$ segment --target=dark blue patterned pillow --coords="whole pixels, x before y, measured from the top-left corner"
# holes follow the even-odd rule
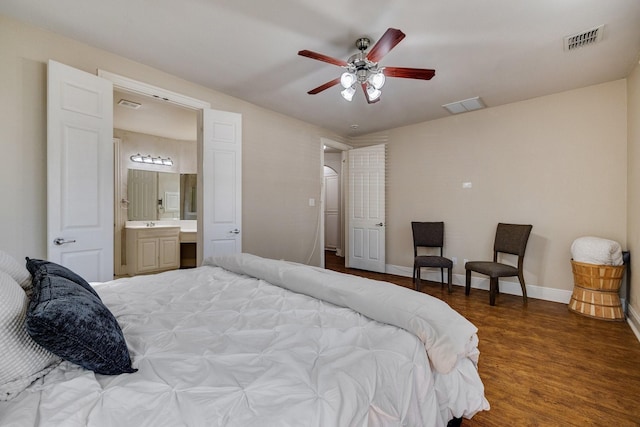
[[[45,264],[35,271],[33,278],[33,295],[28,308],[25,324],[28,334],[41,346],[62,358],[100,374],[113,375],[138,371],[131,367],[131,361],[124,336],[115,317],[101,301],[93,289],[89,290],[66,277],[50,274],[50,264]]]
[[[97,293],[89,283],[83,278],[74,272],[63,266],[49,261],[37,259],[31,259],[27,257],[26,260],[26,267],[33,278],[37,271],[43,269],[49,274],[63,277],[76,283],[89,291],[99,299],[100,299]]]

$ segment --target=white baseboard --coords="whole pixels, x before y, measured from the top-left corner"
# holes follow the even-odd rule
[[[527,295],[532,298],[561,303],[568,304],[572,295],[572,291],[568,290],[557,289],[527,284]],[[505,280],[500,280],[500,293],[522,296],[522,292],[519,282],[513,282]],[[413,273],[412,268],[408,267],[392,265],[387,264],[386,269],[387,273],[411,278]],[[471,289],[478,289],[489,290],[489,279],[472,275],[471,284]],[[438,282],[442,279],[439,271],[435,270],[427,272],[423,270],[422,279]],[[465,275],[461,274],[453,274],[452,279],[452,285],[465,287]]]
[[[637,338],[640,342],[640,315],[635,311],[631,305],[629,305],[628,308],[627,318],[627,322]]]

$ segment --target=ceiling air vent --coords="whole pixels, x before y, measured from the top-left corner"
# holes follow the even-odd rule
[[[133,109],[137,109],[141,107],[141,104],[136,102],[124,99],[120,99],[118,102],[118,105],[129,108]]]
[[[568,36],[564,38],[564,50],[569,51],[577,49],[581,47],[589,45],[594,44],[602,40],[603,34],[604,25],[599,26],[580,33]]]
[[[476,97],[458,101],[443,105],[441,106],[446,109],[452,114],[457,114],[461,113],[475,110],[485,108],[485,104],[480,97]]]

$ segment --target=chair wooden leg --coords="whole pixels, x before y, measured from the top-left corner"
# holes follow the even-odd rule
[[[498,278],[490,278],[490,305],[493,306],[495,305],[496,292],[498,285]]]
[[[447,279],[448,287],[448,292],[451,293],[452,293],[452,268],[449,268],[448,271],[448,281]]]
[[[519,280],[521,285],[523,297],[523,302],[526,304],[528,300],[527,297],[526,286],[523,275],[521,273],[519,276]]]
[[[471,282],[471,270],[466,270],[465,290],[465,295],[469,295],[470,294]]]
[[[416,271],[416,280],[414,286],[415,290],[418,292],[421,279],[421,269],[419,266]]]
[[[441,288],[443,287],[444,283],[444,270],[445,269],[441,268]]]

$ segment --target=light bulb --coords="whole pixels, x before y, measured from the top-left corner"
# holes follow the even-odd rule
[[[340,92],[342,93],[341,94],[345,100],[350,101],[351,101],[355,92],[355,90],[353,87],[349,87]]]
[[[368,86],[367,89],[367,93],[370,101],[374,101],[378,99],[381,95],[381,91],[372,86]]]
[[[350,87],[355,83],[356,79],[356,78],[355,74],[347,72],[346,72],[341,75],[340,83],[345,89]]]
[[[381,89],[383,86],[385,82],[385,76],[381,71],[370,75],[369,80],[370,84],[376,89]]]

